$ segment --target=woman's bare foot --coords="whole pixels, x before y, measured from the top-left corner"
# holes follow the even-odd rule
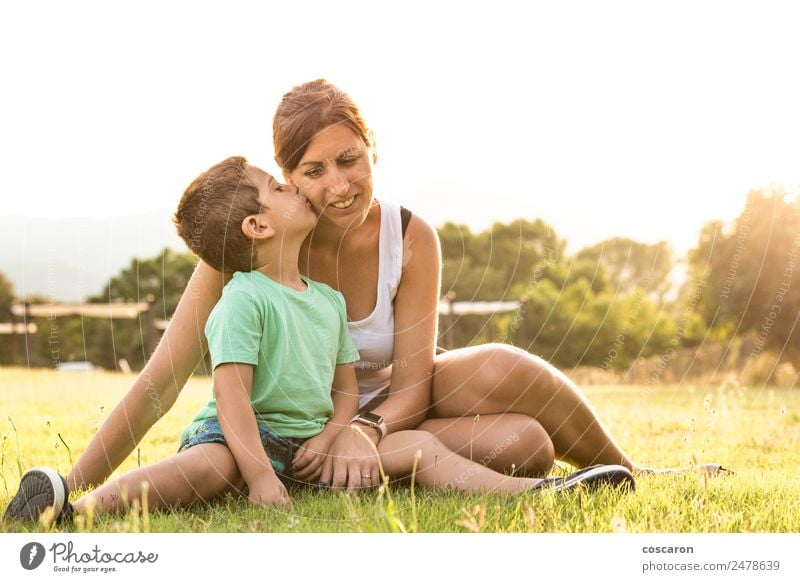
[[[703,464],[682,468],[677,468],[657,469],[645,467],[634,467],[634,474],[639,474],[643,475],[652,474],[683,474],[691,472],[696,472],[711,477],[733,474],[735,472],[726,468],[719,464]]]

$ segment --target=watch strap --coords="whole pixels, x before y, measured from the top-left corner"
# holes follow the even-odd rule
[[[383,420],[379,423],[374,422],[364,418],[358,413],[350,422],[357,422],[360,424],[374,428],[378,431],[379,435],[379,443],[386,435],[386,424]]]

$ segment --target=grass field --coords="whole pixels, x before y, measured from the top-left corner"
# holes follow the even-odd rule
[[[390,532],[394,531],[453,532],[800,532],[800,390],[732,387],[685,386],[656,388],[594,387],[585,391],[620,443],[639,461],[652,466],[679,466],[714,461],[735,469],[735,475],[708,480],[696,474],[639,477],[634,494],[605,491],[593,493],[464,496],[455,492],[434,492],[391,485],[387,490],[351,497],[343,494],[296,492],[293,511],[251,507],[243,499],[228,498],[214,504],[167,512],[131,511],[122,515],[102,516],[77,524],[82,531],[109,532]],[[129,385],[133,378],[111,373],[59,373],[45,370],[1,369],[0,374],[0,508],[4,509],[17,487],[22,471],[45,464],[65,473]],[[119,471],[164,459],[175,452],[179,433],[210,395],[208,379],[200,377],[190,380],[174,408],[153,429]],[[2,525],[1,531],[25,531],[18,526]]]

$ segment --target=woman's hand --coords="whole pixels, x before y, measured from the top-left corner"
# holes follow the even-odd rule
[[[298,449],[292,462],[292,476],[299,480],[311,483],[318,482],[322,473],[323,465],[331,444],[331,438],[322,433],[305,441]]]
[[[339,433],[335,441],[331,444],[328,455],[324,461],[321,474],[320,483],[326,483],[336,490],[346,488],[349,493],[355,494],[362,488],[379,485],[381,481],[375,443],[379,437],[377,430],[369,427],[357,425],[350,425]]]
[[[284,485],[273,471],[263,471],[248,483],[249,495],[249,499],[250,503],[260,506],[269,506],[282,505],[288,507],[293,507],[293,502]]]

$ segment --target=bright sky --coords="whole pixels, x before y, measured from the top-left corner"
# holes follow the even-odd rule
[[[791,3],[751,2],[748,7],[700,2],[547,2],[514,6],[502,2],[414,3],[288,2],[267,4],[137,2],[124,9],[112,3],[4,3],[0,9],[0,114],[1,214],[57,216],[111,216],[174,207],[184,187],[199,172],[228,155],[241,154],[272,172],[271,117],[282,94],[299,82],[323,76],[340,85],[362,108],[378,139],[377,195],[397,200],[439,225],[447,219],[481,229],[495,220],[542,217],[570,241],[571,249],[618,234],[650,242],[665,238],[682,251],[694,244],[703,221],[737,216],[750,189],[781,183],[793,193],[800,187],[800,86],[797,75],[800,38]]]

